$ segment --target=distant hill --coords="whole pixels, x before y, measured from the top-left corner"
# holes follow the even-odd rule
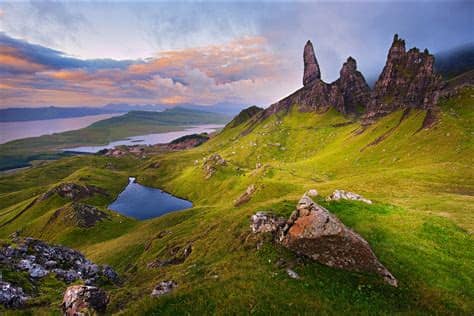
[[[80,117],[92,115],[108,114],[113,113],[128,112],[124,111],[116,110],[109,108],[72,107],[70,108],[52,106],[51,107],[29,108],[14,108],[0,109],[0,122],[28,121],[39,120],[44,120],[64,118]]]
[[[174,108],[158,104],[152,104],[136,105],[124,103],[112,103],[101,107],[60,107],[56,106],[33,108],[14,108],[0,109],[0,122],[26,121],[55,119],[79,117],[94,115],[117,113],[125,113],[133,111],[144,111],[159,112]],[[178,105],[177,107],[195,110],[215,113],[233,116],[239,113],[245,106],[241,104],[225,103],[218,103],[213,105],[207,106],[203,105],[187,104]]]
[[[231,118],[221,114],[188,109],[177,107],[160,112],[142,111],[132,111],[126,114],[99,121],[85,128],[61,133],[17,140],[0,145],[0,170],[26,166],[33,160],[54,159],[63,156],[62,148],[67,148],[80,146],[105,144],[109,142],[135,136],[153,133],[160,133],[181,130],[185,127],[206,124],[226,124]]]

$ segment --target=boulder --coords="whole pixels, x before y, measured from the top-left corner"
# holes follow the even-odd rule
[[[8,282],[0,281],[0,304],[4,305],[7,308],[19,308],[23,306],[26,302],[28,298],[24,293],[22,288],[13,286],[12,284]]]
[[[235,200],[234,206],[239,206],[243,204],[248,202],[251,198],[253,194],[256,190],[256,186],[253,184],[251,184],[251,185],[247,187],[246,191]]]
[[[368,204],[372,204],[372,201],[363,197],[360,195],[352,192],[341,190],[335,190],[326,200],[330,201],[333,200],[335,201],[343,199],[348,200],[355,200],[363,202]]]
[[[62,305],[63,313],[68,316],[87,315],[91,315],[97,313],[101,313],[105,312],[109,299],[106,293],[102,289],[93,286],[79,285],[74,285],[67,288],[64,294]]]
[[[288,221],[267,213],[259,212],[251,217],[251,228],[254,233],[272,232],[276,241],[297,254],[303,255],[328,266],[358,272],[368,272],[380,275],[388,284],[397,287],[397,279],[380,263],[367,242],[358,234],[345,226],[339,219],[324,208],[314,202],[305,194],[299,202],[296,209],[291,215]]]
[[[163,281],[158,284],[153,290],[151,294],[152,297],[158,297],[166,294],[172,291],[173,289],[177,287],[177,283],[176,282],[172,280],[167,280],[169,281]]]

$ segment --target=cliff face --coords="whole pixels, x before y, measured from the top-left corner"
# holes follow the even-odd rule
[[[422,53],[415,47],[406,52],[405,45],[405,41],[399,38],[395,34],[393,42],[388,54],[385,66],[375,85],[370,102],[368,104],[367,112],[364,119],[369,122],[376,118],[387,114],[401,108],[417,108],[429,110],[433,108],[436,104],[442,84],[441,76],[435,73],[434,68],[434,56],[430,54],[426,49]]]
[[[312,43],[308,41],[304,48],[303,60],[304,64],[303,87],[287,97],[274,104],[258,115],[261,119],[281,111],[287,112],[293,106],[297,106],[300,111],[306,111],[323,112],[333,108],[343,114],[363,114],[363,122],[368,125],[375,119],[401,108],[417,108],[429,110],[433,110],[435,106],[443,84],[440,76],[434,72],[434,57],[426,50],[422,53],[415,47],[406,52],[404,40],[400,39],[395,35],[393,43],[389,51],[385,67],[376,83],[373,91],[371,91],[362,73],[357,70],[357,64],[355,58],[349,57],[340,70],[340,78],[330,84],[321,80],[321,74]]]

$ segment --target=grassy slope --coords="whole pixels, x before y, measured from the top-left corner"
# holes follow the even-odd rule
[[[246,126],[226,130],[204,145],[189,151],[164,154],[145,160],[130,158],[80,157],[70,158],[0,178],[0,225],[48,186],[65,180],[100,185],[113,195],[107,198],[93,198],[87,202],[104,209],[126,183],[128,175],[136,175],[139,182],[161,188],[192,200],[195,208],[140,222],[118,216],[91,229],[63,228],[49,229],[46,235],[42,229],[50,214],[66,201],[56,198],[37,204],[0,230],[0,238],[6,238],[13,230],[23,228],[22,234],[36,236],[75,247],[85,252],[91,259],[114,266],[125,279],[124,287],[108,289],[112,296],[109,311],[130,314],[200,314],[394,314],[471,314],[474,308],[472,213],[474,187],[473,162],[473,89],[465,89],[461,95],[443,103],[440,122],[432,129],[419,131],[425,113],[414,111],[400,123],[401,113],[394,113],[359,134],[359,123],[339,125],[347,120],[333,111],[321,115],[294,112],[282,118],[270,117],[245,137],[238,137]],[[397,290],[384,284],[376,277],[336,270],[306,260],[300,261],[287,251],[268,242],[257,251],[255,237],[249,234],[249,216],[259,210],[270,210],[287,217],[304,191],[313,187],[325,195],[338,188],[356,191],[376,201],[374,205],[352,202],[319,202],[367,239],[380,259],[399,280],[401,286]],[[192,241],[193,253],[183,264],[148,270],[146,264],[156,258],[168,258],[171,247],[188,245]],[[200,160],[216,151],[230,162],[209,180],[204,179]],[[155,284],[166,279],[176,280],[180,286],[175,292],[159,299],[151,299],[148,295]],[[51,291],[45,280],[39,287],[40,296],[49,303],[41,305],[41,310],[55,309],[61,297],[59,291]],[[258,189],[251,201],[237,208],[232,203],[250,184],[256,184]],[[290,279],[274,262],[284,257],[301,276],[301,280]],[[368,146],[389,130],[393,130],[382,142]],[[152,160],[161,162],[159,169],[147,168]],[[172,231],[168,236],[157,238],[162,230]],[[108,162],[113,164],[113,169],[105,169]],[[257,162],[264,166],[255,169]]]
[[[112,141],[132,136],[154,133],[166,132],[180,130],[185,126],[189,126],[201,124],[223,124],[228,121],[228,118],[220,114],[177,108],[159,112],[133,111],[121,116],[111,118],[97,122],[83,129],[71,131],[55,134],[17,140],[0,145],[0,169],[22,166],[32,160],[43,159],[56,158],[61,156],[60,151],[63,148],[74,147],[86,145],[97,145],[106,144]]]

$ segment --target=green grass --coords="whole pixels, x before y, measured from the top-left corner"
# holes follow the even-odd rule
[[[466,88],[458,96],[442,101],[439,122],[430,130],[419,130],[426,112],[414,110],[401,122],[402,112],[395,112],[362,131],[359,122],[344,124],[348,120],[334,111],[318,114],[293,111],[289,115],[269,117],[244,136],[248,123],[225,129],[210,141],[192,150],[159,154],[143,159],[125,157],[116,159],[97,156],[72,157],[0,177],[0,225],[32,199],[56,184],[67,181],[100,186],[110,193],[109,197],[98,196],[85,201],[104,210],[125,185],[129,175],[137,176],[139,183],[160,188],[193,201],[193,208],[142,222],[115,215],[91,229],[55,227],[44,230],[45,223],[56,209],[71,202],[57,197],[34,205],[14,221],[0,229],[0,238],[6,238],[13,230],[80,249],[94,262],[111,264],[124,279],[124,286],[106,288],[111,296],[109,313],[160,315],[190,314],[325,315],[356,314],[470,315],[474,310],[474,260],[472,207],[474,194],[473,153],[473,88]],[[302,194],[313,187],[323,196],[315,199],[367,240],[380,260],[399,279],[399,288],[391,288],[376,276],[337,270],[300,258],[270,241],[271,237],[250,235],[249,217],[257,211],[269,211],[288,217]],[[147,268],[147,264],[156,259],[168,258],[170,249],[190,244],[194,249],[184,263],[153,269]],[[41,295],[21,276],[10,273],[7,278],[44,299],[39,309],[56,311],[57,292]],[[354,201],[327,202],[323,199],[335,189],[355,191],[374,201],[372,205]],[[207,181],[202,168],[203,158],[217,152],[229,162]],[[158,299],[148,296],[159,281],[174,279],[179,287],[172,293]],[[248,203],[234,208],[234,202],[250,184],[256,184],[257,190]],[[302,277],[293,281],[276,262],[281,258]],[[159,168],[148,168],[154,162],[160,162]],[[114,169],[104,168],[112,162]],[[171,232],[159,238],[162,231]]]

